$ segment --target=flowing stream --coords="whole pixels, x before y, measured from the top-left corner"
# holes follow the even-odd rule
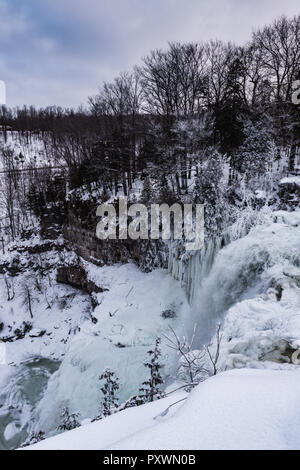
[[[5,450],[14,449],[23,444],[26,440],[30,431],[29,426],[30,418],[35,407],[42,397],[50,377],[59,367],[59,363],[43,358],[38,358],[29,362],[13,367],[10,375],[7,382],[0,391],[0,450]]]

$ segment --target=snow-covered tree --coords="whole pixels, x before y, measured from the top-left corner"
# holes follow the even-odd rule
[[[195,180],[195,184],[193,192],[193,200],[194,204],[204,204],[205,208],[205,224],[206,236],[216,235],[224,226],[226,221],[228,205],[226,190],[226,184],[224,174],[225,158],[214,149],[212,149],[210,155],[200,168]]]
[[[101,411],[100,416],[105,417],[109,416],[115,412],[118,408],[119,404],[117,395],[116,395],[120,387],[119,380],[117,376],[116,378],[115,372],[110,369],[111,368],[106,368],[103,372],[99,379],[100,381],[104,381],[104,385],[100,388],[103,395],[103,400],[101,404]]]
[[[28,310],[30,314],[30,317],[33,318],[32,304],[33,302],[32,295],[32,291],[28,284],[26,283],[24,283],[22,287],[23,304]]]
[[[79,415],[79,413],[74,413],[70,414],[68,406],[61,409],[61,424],[56,428],[60,431],[69,431],[74,429],[80,426],[80,422],[78,421]]]
[[[41,431],[37,432],[33,432],[23,445],[23,447],[25,447],[36,444],[44,440],[45,440],[45,432]]]
[[[189,391],[199,383],[218,373],[218,365],[220,353],[220,349],[222,338],[221,329],[221,325],[218,325],[215,337],[213,343],[198,350],[194,348],[194,342],[196,335],[196,328],[194,328],[193,334],[190,339],[186,337],[180,338],[171,327],[171,335],[164,335],[167,341],[167,345],[173,350],[176,351],[179,358],[178,363],[178,379],[183,382],[186,390]]]
[[[248,120],[244,126],[244,131],[245,139],[243,143],[239,148],[237,152],[238,165],[241,172],[244,173],[249,181],[253,177],[259,174],[264,174],[275,157],[274,146],[274,140],[269,126],[267,126],[265,122],[255,122]]]
[[[155,400],[160,399],[164,397],[164,392],[160,389],[164,382],[160,372],[164,365],[160,364],[161,350],[160,346],[161,342],[161,338],[157,338],[154,350],[148,350],[149,360],[144,363],[145,367],[149,368],[150,374],[149,379],[143,382],[142,386],[139,390],[140,392],[139,396],[143,399],[144,402],[151,402]]]

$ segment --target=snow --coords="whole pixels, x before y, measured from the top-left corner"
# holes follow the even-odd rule
[[[188,396],[187,400],[178,405],[164,417],[154,418],[171,404],[183,398],[183,394],[178,394],[153,403],[121,412],[103,420],[47,440],[29,448],[31,450],[69,450],[73,449],[100,450],[158,450],[162,449],[187,450],[300,450],[300,422],[299,418],[300,396],[300,372],[250,370],[244,369],[220,374],[202,383]]]
[[[17,426],[13,423],[9,423],[5,429],[4,433],[4,437],[6,441],[10,441],[15,435],[19,433],[19,430]]]
[[[121,383],[119,398],[121,403],[136,393],[142,382],[146,380],[148,371],[143,364],[147,356],[147,351],[152,348],[157,337],[161,336],[168,331],[171,324],[177,331],[181,331],[189,313],[189,306],[184,293],[179,287],[177,282],[170,278],[165,270],[156,270],[151,273],[143,273],[133,264],[100,267],[88,265],[90,279],[96,279],[98,284],[110,288],[105,292],[98,295],[99,305],[93,313],[98,322],[94,324],[87,322],[81,325],[81,330],[73,339],[58,371],[51,377],[44,397],[39,404],[36,411],[37,423],[34,428],[50,432],[56,429],[60,421],[59,411],[62,406],[68,405],[71,412],[80,412],[80,419],[93,418],[98,414],[101,396],[99,378],[106,366],[116,371]],[[162,362],[165,366],[163,372],[166,382],[173,381],[173,374],[176,368],[176,355],[164,344],[162,348]],[[164,319],[161,314],[171,306],[176,312],[175,318]]]
[[[281,185],[292,184],[296,184],[294,185],[300,186],[300,176],[290,176],[282,179],[279,184]]]
[[[122,439],[126,439],[130,435],[134,435],[160,422],[161,419],[158,415],[176,401],[181,400],[186,397],[186,393],[178,393],[171,397],[156,401],[137,408],[131,408],[122,412],[113,415],[100,421],[86,424],[70,432],[64,433],[53,437],[36,445],[25,448],[27,450],[61,449],[94,450],[107,448],[116,442]],[[171,417],[181,405],[179,404],[171,408],[168,415]]]
[[[25,250],[31,246],[41,246],[39,238],[29,241],[24,241],[17,246],[20,253],[18,254],[9,246],[5,254],[1,256],[1,262],[12,262],[13,258],[19,257],[19,265],[21,272],[13,278],[9,278],[9,282],[13,284],[15,297],[8,302],[6,289],[3,275],[0,279],[0,323],[5,324],[1,333],[0,338],[15,337],[15,330],[21,329],[24,321],[30,323],[32,328],[23,338],[16,341],[6,343],[6,362],[11,365],[16,365],[37,357],[42,357],[54,360],[60,360],[65,355],[68,343],[76,332],[81,323],[90,318],[90,301],[87,295],[68,286],[56,283],[56,267],[61,261],[59,254],[55,249],[39,255],[32,255]],[[32,297],[32,305],[33,319],[24,302],[24,284],[29,286]],[[47,267],[49,276],[39,277],[36,267],[42,263],[43,267]],[[72,256],[66,252],[62,252],[66,260]],[[42,291],[38,292],[36,285],[38,279]]]
[[[223,341],[221,345],[221,360],[220,367],[225,368],[253,367],[258,368],[272,367],[272,362],[276,363],[276,368],[280,368],[279,363],[285,363],[283,367],[298,368],[290,363],[290,359],[285,355],[284,344],[281,348],[281,341],[295,350],[300,349],[300,290],[296,286],[294,289],[288,288],[283,291],[283,297],[281,301],[274,300],[272,291],[267,295],[242,301],[231,308],[225,317],[223,328]]]
[[[26,136],[26,134],[22,136],[19,132],[11,131],[6,133],[7,138],[6,142],[2,133],[0,133],[0,146],[4,148],[11,148],[14,152],[17,157],[21,152],[24,157],[24,166],[25,168],[30,164],[34,163],[41,166],[45,166],[45,162],[48,156],[43,140],[40,135],[33,135],[33,134]]]

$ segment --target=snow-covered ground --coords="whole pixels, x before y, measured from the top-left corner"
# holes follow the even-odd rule
[[[298,186],[300,186],[300,176],[291,176],[283,178],[280,182],[281,185],[290,184],[294,184]]]
[[[8,365],[12,366],[41,357],[53,360],[60,361],[66,352],[68,343],[76,333],[82,322],[91,319],[91,306],[89,297],[80,291],[56,282],[56,267],[61,262],[62,258],[72,260],[72,255],[64,250],[59,253],[55,248],[44,253],[31,254],[30,249],[34,247],[41,247],[50,241],[42,241],[38,236],[21,243],[16,243],[16,248],[20,251],[12,250],[12,244],[8,245],[5,254],[1,256],[1,262],[15,266],[18,273],[14,277],[6,276],[9,288],[11,300],[8,300],[8,293],[4,277],[0,276],[0,321],[3,325],[0,334],[0,338],[7,339],[6,346],[6,361]],[[32,317],[29,308],[26,291],[27,287],[30,294]],[[24,322],[31,328],[23,336]],[[64,240],[56,240],[57,246],[62,245]]]
[[[106,367],[112,368],[119,377],[121,384],[119,397],[121,403],[136,393],[141,384],[147,377],[148,372],[144,365],[148,350],[153,348],[155,339],[168,331],[171,324],[175,330],[182,331],[188,317],[189,307],[185,295],[176,282],[162,269],[147,274],[143,273],[133,264],[98,268],[92,267],[91,277],[97,280],[98,284],[110,290],[98,295],[99,305],[93,313],[98,322],[94,324],[87,322],[81,326],[81,330],[74,338],[58,371],[50,380],[44,397],[37,408],[38,423],[36,429],[42,429],[48,432],[56,428],[60,421],[60,410],[62,406],[68,406],[71,412],[79,412],[82,419],[93,418],[98,414],[101,397],[99,377]],[[176,356],[165,344],[162,349],[162,363],[165,364],[163,374],[167,382],[173,381]],[[175,314],[175,318],[163,318],[163,312],[172,309]]]
[[[171,395],[166,399],[124,411],[100,421],[55,437],[28,448],[32,450],[62,450],[79,449],[98,450],[102,449],[111,450],[163,450],[167,449],[182,450],[269,450],[300,449],[300,372],[250,370],[244,369],[223,373],[200,384],[184,401],[172,408],[166,416],[158,416],[172,404],[184,398],[184,394]]]
[[[0,364],[0,448],[12,448],[26,440],[28,426],[33,410],[42,397],[49,378],[57,369],[68,348],[68,344],[79,330],[82,323],[91,320],[91,303],[89,297],[80,291],[56,282],[56,268],[62,259],[72,261],[72,255],[63,250],[59,252],[56,248],[37,254],[31,254],[30,250],[35,247],[41,248],[48,241],[42,241],[37,237],[30,240],[17,243],[14,250],[12,244],[6,246],[5,254],[1,253],[1,263],[6,263],[17,270],[14,277],[6,276],[10,300],[8,300],[8,292],[3,274],[0,278],[0,322],[1,326],[0,339],[5,340],[6,358],[6,364]],[[26,299],[27,295],[27,287],[30,294],[31,314]],[[61,241],[57,240],[56,245],[60,245]]]
[[[49,154],[45,145],[45,140],[43,140],[39,134],[33,134],[26,136],[26,133],[22,134],[14,131],[9,131],[6,135],[6,141],[2,132],[0,132],[0,148],[8,149],[7,148],[13,149],[16,156],[22,154],[24,158],[24,162],[23,164],[25,168],[33,164],[37,166],[45,166],[45,162],[49,163]]]

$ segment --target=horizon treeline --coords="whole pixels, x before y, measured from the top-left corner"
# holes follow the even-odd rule
[[[27,140],[37,133],[51,151],[51,160],[67,166],[70,189],[96,184],[105,194],[116,192],[121,185],[124,195],[129,193],[133,183],[138,177],[144,181],[144,199],[150,202],[154,188],[164,202],[175,201],[189,194],[189,182],[195,170],[197,175],[195,200],[202,201],[206,193],[211,200],[211,207],[215,205],[215,198],[221,199],[228,196],[228,190],[239,174],[249,183],[253,177],[264,175],[272,165],[280,164],[283,148],[288,155],[288,172],[294,172],[300,137],[300,107],[292,103],[293,83],[300,78],[300,15],[290,18],[283,16],[262,28],[255,31],[243,47],[217,40],[191,43],[170,43],[166,49],[154,49],[143,60],[142,65],[119,75],[113,81],[103,83],[97,94],[89,98],[86,108],[66,109],[56,106],[38,109],[33,106],[11,109],[4,106],[0,107],[0,125],[5,136],[10,129],[26,135]],[[222,165],[225,159],[230,169],[225,191],[220,195],[215,187],[220,185],[223,178]],[[35,201],[43,200],[39,191],[45,192],[44,182],[41,189],[35,176],[29,185]],[[12,171],[16,167],[12,160],[15,156],[6,152],[4,166]]]

